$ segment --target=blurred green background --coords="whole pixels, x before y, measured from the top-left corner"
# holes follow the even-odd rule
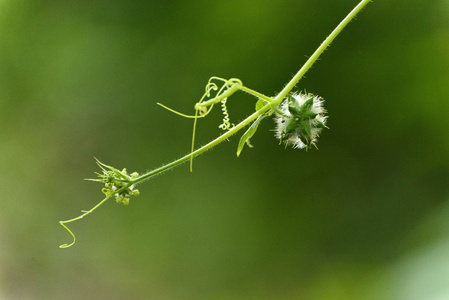
[[[111,201],[83,220],[70,225],[78,240],[70,249],[57,248],[72,239],[58,223],[94,206],[102,197],[100,184],[84,182],[98,170],[93,157],[118,168],[144,172],[189,153],[192,121],[173,114],[156,105],[156,101],[183,112],[192,113],[209,77],[240,78],[245,85],[267,95],[275,95],[358,1],[299,0],[255,1],[1,1],[0,6],[0,181],[3,187],[0,208],[0,299],[449,299],[449,0],[373,1],[341,34],[297,87],[322,96],[329,113],[329,130],[324,131],[316,149],[305,151],[285,149],[273,138],[273,121],[264,121],[252,141],[255,149],[245,149],[239,159],[235,154],[239,137],[233,138],[195,160],[193,174],[185,164],[140,186],[141,195],[124,208]],[[198,123],[197,145],[203,144],[220,134],[221,111],[218,106],[211,115]],[[232,122],[237,123],[254,109],[255,98],[238,92],[227,102]]]

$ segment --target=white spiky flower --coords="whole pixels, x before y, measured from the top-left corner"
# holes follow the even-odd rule
[[[290,145],[294,148],[303,149],[309,149],[312,145],[316,147],[316,143],[323,128],[327,128],[325,124],[327,120],[326,111],[323,106],[324,100],[320,97],[312,94],[296,93],[287,96],[285,100],[278,106],[279,112],[276,113],[275,121],[276,123],[276,138],[283,142],[288,146]]]

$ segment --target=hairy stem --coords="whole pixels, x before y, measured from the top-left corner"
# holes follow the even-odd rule
[[[176,160],[161,167],[151,171],[136,178],[132,181],[133,185],[150,178],[158,174],[181,164],[189,160],[193,157],[197,156],[212,148],[225,140],[249,124],[253,121],[259,116],[266,112],[271,108],[271,104],[268,104],[263,107],[232,128],[231,129],[214,140],[194,151]]]
[[[371,0],[363,0],[348,14],[332,32],[322,43],[307,61],[291,80],[284,88],[275,98],[274,105],[279,105],[282,100],[294,87],[298,82],[312,66],[319,57],[338,35],[346,26]]]
[[[282,101],[304,75],[312,66],[323,52],[346,26],[357,14],[365,6],[371,1],[369,0],[362,0],[343,20],[322,43],[297,73],[277,96],[273,99],[256,92],[241,85],[240,89],[255,95],[265,100],[269,103],[251,115],[231,129],[206,145],[178,159],[159,168],[149,172],[135,179],[133,183],[138,183],[185,162],[190,159],[195,157],[212,148],[228,138],[252,122],[259,116],[271,109],[275,110]]]

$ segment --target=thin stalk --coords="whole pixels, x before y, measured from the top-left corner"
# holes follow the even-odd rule
[[[136,178],[131,181],[132,184],[136,184],[152,177],[160,173],[170,169],[179,165],[197,156],[214,147],[228,138],[249,124],[253,121],[259,116],[265,113],[271,108],[271,104],[268,104],[263,107],[251,115],[225,133],[220,136],[214,140],[192,152],[172,162],[162,166],[161,167],[151,171]]]
[[[346,26],[371,0],[363,0],[348,14],[332,32],[322,43],[307,61],[297,73],[278,95],[276,96],[273,105],[279,105],[286,96],[294,87],[298,82],[312,66],[316,61],[319,57],[338,35]]]

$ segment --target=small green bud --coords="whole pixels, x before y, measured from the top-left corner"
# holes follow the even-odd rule
[[[131,177],[131,178],[135,179],[136,178],[140,175],[138,174],[140,173],[134,172],[130,175]]]
[[[123,205],[127,206],[128,204],[129,206],[129,200],[130,202],[129,198],[125,197],[123,199]]]
[[[135,196],[139,196],[140,194],[139,190],[136,189],[132,191],[132,195]]]
[[[116,198],[116,202],[118,203],[122,203],[124,199],[124,196],[120,194],[121,195],[117,195]]]

